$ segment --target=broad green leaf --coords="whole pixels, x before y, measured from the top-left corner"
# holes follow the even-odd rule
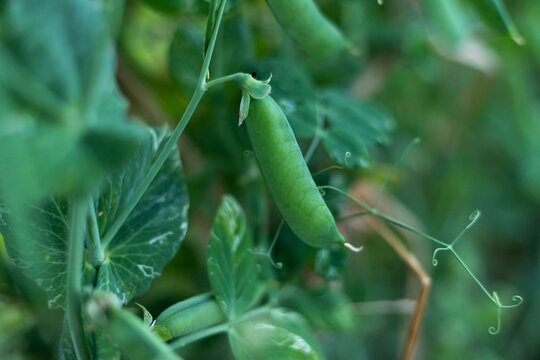
[[[297,314],[279,309],[273,309],[269,316],[253,321],[243,322],[233,327],[229,331],[229,339],[233,353],[235,356],[236,360],[253,359],[262,360],[269,359],[322,359],[324,358],[317,343],[306,322],[302,317]]]
[[[17,1],[5,2],[0,15],[0,93],[3,98],[3,110],[0,116],[0,161],[4,170],[0,182],[0,195],[13,206],[15,202],[37,201],[51,194],[79,194],[95,191],[105,176],[112,170],[121,166],[135,148],[141,135],[139,127],[127,121],[125,103],[116,87],[113,50],[99,4],[94,1],[83,0]],[[107,157],[103,155],[103,149],[112,150]]]
[[[224,197],[213,224],[207,249],[207,264],[209,277],[212,288],[220,306],[229,319],[233,319],[241,315],[257,301],[260,293],[255,255],[248,251],[253,245],[247,224],[245,215],[236,200],[231,196]]]
[[[173,258],[181,244],[187,230],[187,213],[189,206],[188,196],[182,170],[178,149],[175,147],[154,180],[115,236],[104,250],[106,259],[99,269],[97,277],[97,288],[115,293],[123,302],[129,301],[132,297],[143,293],[148,287],[153,279],[161,274],[163,267]],[[145,144],[132,160],[127,165],[124,170],[108,180],[101,192],[95,208],[101,238],[103,238],[121,210],[125,206],[132,200],[133,190],[151,165],[168,136],[168,131],[164,128],[157,130],[149,129]]]
[[[94,284],[97,275],[97,287],[113,292],[125,302],[146,290],[152,279],[159,275],[164,265],[170,261],[179,247],[187,230],[187,210],[189,205],[178,152],[174,150],[171,154],[143,197],[105,250],[106,258],[96,275],[96,271],[90,264],[85,263],[83,278],[84,284]],[[69,211],[68,203],[60,198],[51,198],[31,207],[24,217],[9,216],[7,208],[0,208],[0,230],[4,234],[9,255],[12,260],[26,275],[34,280],[46,292],[51,308],[64,307],[65,299],[64,295],[67,254],[67,215]],[[158,130],[148,129],[146,142],[125,168],[109,180],[100,195],[96,210],[98,225],[102,238],[120,210],[130,201],[134,186],[138,183],[153,160],[167,133],[165,129]],[[15,241],[14,230],[25,227],[26,241]]]
[[[169,70],[172,77],[177,84],[183,89],[187,91],[194,91],[202,67],[203,59],[202,53],[204,41],[203,36],[197,28],[182,23],[177,29],[169,49]]]
[[[338,164],[354,167],[366,167],[369,163],[369,157],[368,146],[376,143],[385,144],[389,139],[388,134],[392,127],[393,121],[384,111],[373,105],[361,102],[352,98],[344,92],[328,91],[323,94],[324,113],[329,123],[329,127],[321,135],[328,153]]]
[[[292,127],[297,138],[305,138],[313,136],[317,129],[317,98],[312,84],[307,74],[298,66],[293,63],[276,60],[269,60],[258,64],[254,68],[258,79],[266,79],[272,74],[272,78],[270,84],[272,88],[272,96],[280,106],[284,112]]]

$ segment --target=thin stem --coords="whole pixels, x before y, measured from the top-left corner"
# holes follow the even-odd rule
[[[88,201],[88,235],[86,238],[86,245],[88,253],[88,258],[90,263],[93,267],[97,268],[103,263],[104,259],[104,253],[103,249],[101,245],[101,241],[99,233],[99,229],[95,212],[93,197],[89,197],[87,203]]]
[[[87,351],[84,331],[81,318],[82,312],[82,273],[84,250],[84,243],[85,221],[88,209],[88,204],[86,200],[78,199],[72,200],[69,218],[67,274],[67,308],[66,313],[72,340],[76,356],[78,360],[89,360]]]
[[[311,159],[320,142],[320,137],[317,133],[313,138],[311,143],[306,152],[304,156],[305,162],[308,163]]]
[[[344,167],[339,165],[333,165],[318,171],[312,174],[312,177],[314,177],[326,172],[330,170],[335,169],[341,170],[345,168]]]
[[[380,213],[377,210],[373,215],[385,220],[390,223],[397,226],[405,229],[425,238],[443,246],[448,246],[448,244],[438,239],[410,226],[384,214]]]
[[[285,221],[286,220],[282,219],[275,234],[272,242],[267,252],[270,257],[271,255],[271,254],[279,236],[281,232],[284,225]]]
[[[458,261],[462,266],[469,274],[478,285],[489,298],[497,305],[498,305],[494,297],[489,293],[485,287],[469,268],[453,248],[449,249]]]
[[[244,76],[247,74],[243,73],[238,72],[238,73],[233,74],[221,77],[214,80],[208,81],[210,82],[205,83],[205,90],[207,90],[214,86],[220,85],[227,82],[239,80]]]
[[[187,108],[175,129],[163,147],[161,151],[151,167],[140,182],[138,183],[128,204],[122,209],[107,233],[104,238],[102,244],[104,248],[108,246],[123,224],[140,200],[170,154],[194,112],[206,90],[206,78],[215,45],[225,6],[227,0],[222,0],[219,9],[215,25],[212,31],[211,39],[205,56],[195,91],[189,103]]]

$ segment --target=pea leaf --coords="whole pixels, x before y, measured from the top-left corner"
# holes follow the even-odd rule
[[[274,309],[268,317],[263,318],[253,321],[243,322],[233,327],[229,331],[229,339],[233,353],[237,360],[252,359],[324,359],[319,347],[305,320],[297,314],[279,309]]]
[[[178,150],[176,146],[152,183],[112,240],[105,248],[105,262],[100,266],[97,276],[97,288],[114,292],[124,302],[144,292],[154,278],[160,275],[163,268],[175,255],[187,231],[187,214],[189,203]],[[164,128],[156,130],[149,129],[147,141],[136,156],[129,162],[124,170],[109,180],[101,192],[96,206],[98,226],[102,239],[123,207],[129,203],[133,195],[133,190],[151,165],[168,136],[168,131]]]
[[[272,96],[281,107],[288,119],[295,134],[299,138],[305,138],[313,136],[317,129],[317,98],[312,84],[306,73],[298,66],[293,63],[277,60],[267,60],[254,66],[258,79],[266,79],[271,75]]]
[[[231,196],[225,196],[215,218],[207,248],[207,263],[210,282],[219,304],[223,311],[229,319],[234,319],[252,306],[258,299],[260,292],[257,274],[256,260],[253,254],[247,251],[254,246],[247,225],[245,215],[236,200]]]
[[[329,123],[329,127],[321,135],[328,153],[339,164],[354,167],[366,167],[369,163],[369,157],[368,146],[378,143],[383,145],[389,141],[388,134],[393,125],[392,118],[381,109],[371,104],[360,102],[343,92],[333,91],[327,91],[322,94],[322,99],[324,106],[324,112]],[[350,157],[346,156],[350,152]]]
[[[3,110],[0,115],[0,161],[3,167],[3,175],[0,179],[0,195],[8,202],[21,204],[27,201],[37,201],[51,194],[73,195],[95,191],[105,176],[111,171],[121,166],[135,149],[141,134],[139,127],[127,121],[125,103],[118,91],[115,83],[114,54],[108,31],[98,3],[86,0],[52,1],[29,0],[25,1],[7,1],[2,7],[0,17],[0,92],[2,99]],[[113,151],[103,156],[105,148]]]
[[[102,289],[111,291],[125,302],[146,290],[152,279],[159,275],[164,265],[172,259],[182,241],[187,229],[187,218],[188,200],[178,152],[174,150],[140,201],[105,250],[106,259],[97,272],[90,264],[85,263],[83,282],[87,284],[94,284],[97,275],[97,286]],[[65,303],[65,284],[67,253],[67,215],[69,211],[69,205],[65,200],[55,197],[32,206],[25,216],[19,217],[12,216],[8,218],[9,209],[0,207],[0,231],[4,234],[9,255],[13,262],[28,276],[34,280],[47,294],[49,308],[63,308]],[[124,169],[108,180],[107,185],[100,194],[96,209],[96,214],[100,235],[104,235],[120,210],[129,202],[134,187],[140,180],[154,159],[159,148],[166,138],[167,131],[163,129],[156,131],[148,128],[146,142]],[[21,228],[26,228],[24,241],[15,241],[14,231]]]

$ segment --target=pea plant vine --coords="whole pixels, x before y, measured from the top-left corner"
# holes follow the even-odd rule
[[[308,295],[299,288],[280,284],[279,275],[285,265],[272,257],[277,241],[286,241],[283,232],[317,249],[317,266],[328,269],[332,256],[356,258],[370,255],[357,239],[343,237],[340,226],[360,216],[374,217],[436,243],[431,263],[435,266],[443,252],[450,252],[496,307],[498,324],[489,328],[491,335],[501,330],[501,311],[518,306],[524,300],[516,294],[511,305],[501,301],[496,291],[490,292],[457,252],[457,243],[481,216],[478,210],[471,215],[469,224],[451,241],[443,241],[380,211],[380,202],[388,183],[407,149],[384,178],[373,206],[349,194],[348,190],[321,179],[321,175],[368,166],[368,146],[388,143],[392,120],[382,108],[355,100],[342,89],[324,89],[316,94],[309,78],[302,71],[274,58],[245,69],[214,78],[213,56],[224,57],[218,36],[225,18],[241,1],[211,0],[199,5],[209,9],[204,32],[175,45],[187,50],[192,39],[203,56],[195,81],[189,80],[194,91],[176,127],[171,132],[167,126],[151,127],[127,114],[128,105],[117,84],[115,47],[124,1],[58,0],[0,1],[0,167],[0,230],[15,274],[20,272],[34,280],[46,295],[48,307],[65,311],[58,355],[62,359],[180,359],[186,346],[216,334],[226,334],[235,359],[323,359],[324,351],[311,328],[312,318],[286,307],[292,302],[311,303]],[[188,229],[188,194],[177,144],[206,93],[233,83],[240,98],[238,118],[225,120],[239,122],[238,132],[247,131],[254,159],[281,217],[273,236],[259,237],[239,201],[232,195],[224,195],[214,219],[207,246],[206,263],[211,292],[175,302],[155,318],[141,303],[142,319],[125,308],[135,297],[144,293],[177,253]],[[323,63],[344,55],[355,61],[358,50],[311,0],[267,0],[270,12],[298,48]],[[324,201],[332,190],[363,209],[361,213],[336,221],[337,210]],[[337,164],[311,174],[308,166],[323,144],[328,157]],[[158,11],[177,12],[185,2],[143,0]],[[347,296],[338,291],[330,295],[331,311],[347,311]],[[493,1],[515,39],[522,39],[500,1]],[[410,337],[403,358],[410,358],[416,335]],[[296,139],[311,139],[303,154]],[[173,44],[170,63],[176,61]],[[184,74],[172,75],[184,82]]]

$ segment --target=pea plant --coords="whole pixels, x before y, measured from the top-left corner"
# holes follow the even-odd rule
[[[497,323],[488,330],[493,335],[500,331],[502,310],[520,305],[522,298],[516,294],[509,305],[480,281],[457,251],[458,241],[479,220],[480,212],[474,211],[464,229],[451,241],[442,240],[389,214],[383,206],[387,186],[415,138],[384,177],[373,203],[348,191],[357,180],[360,168],[368,167],[370,149],[389,143],[394,122],[384,107],[355,99],[342,85],[325,79],[325,66],[342,58],[347,60],[346,70],[360,61],[359,46],[328,19],[312,0],[266,0],[269,9],[263,21],[276,21],[290,38],[285,51],[262,61],[240,61],[248,52],[249,39],[242,38],[245,14],[238,11],[242,1],[211,0],[207,1],[145,0],[141,2],[161,13],[177,16],[178,26],[168,55],[172,79],[193,93],[173,131],[167,125],[151,126],[132,115],[132,108],[153,100],[143,93],[123,95],[116,81],[126,82],[126,74],[116,68],[123,60],[118,53],[137,46],[136,33],[118,46],[125,1],[77,0],[0,0],[0,168],[0,229],[10,261],[10,272],[31,278],[46,296],[48,308],[63,310],[64,318],[58,349],[59,359],[180,359],[188,345],[217,334],[226,334],[234,359],[323,359],[324,351],[311,327],[325,321],[308,291],[283,276],[291,265],[274,257],[276,246],[287,241],[290,247],[311,247],[314,254],[312,274],[328,286],[324,301],[327,311],[339,319],[337,327],[348,328],[353,317],[346,293],[330,285],[337,283],[347,258],[354,262],[369,255],[369,248],[362,251],[362,239],[346,229],[348,221],[362,219],[385,239],[423,282],[401,357],[411,358],[431,281],[411,251],[399,240],[392,240],[398,228],[436,243],[432,259],[434,267],[443,253],[452,254],[495,307]],[[176,301],[155,317],[141,303],[142,318],[133,313],[133,298],[143,294],[180,250],[188,229],[189,195],[178,146],[188,122],[204,104],[203,98],[208,92],[215,107],[234,90],[235,110],[213,120],[238,124],[232,139],[240,139],[245,155],[239,158],[249,176],[246,183],[257,189],[250,201],[241,196],[224,195],[215,214],[206,249],[206,268],[211,291]],[[308,58],[304,65],[330,86],[316,88],[300,62],[284,61],[285,56]],[[516,42],[523,42],[501,1],[493,1]],[[238,60],[234,66],[222,66],[226,57]],[[236,37],[219,38],[222,27]],[[228,19],[236,19],[241,26],[232,29]],[[328,166],[318,171],[322,157]],[[239,43],[228,49],[226,40]],[[361,212],[345,213],[347,207]],[[190,18],[182,12],[197,14]]]

